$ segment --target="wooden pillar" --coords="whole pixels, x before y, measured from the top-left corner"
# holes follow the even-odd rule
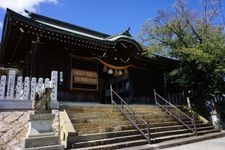
[[[38,49],[38,47],[40,43],[40,37],[38,34],[35,42],[32,46],[31,62],[30,64],[31,68],[30,66],[30,76],[36,76],[37,74],[37,66],[38,62],[37,55],[36,56]]]

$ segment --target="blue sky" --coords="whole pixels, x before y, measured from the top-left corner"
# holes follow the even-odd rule
[[[0,35],[2,35],[2,25],[4,18],[5,12],[5,8],[8,7],[18,12],[23,14],[23,10],[26,9],[39,14],[60,20],[84,27],[101,32],[109,34],[114,34],[124,30],[131,26],[130,31],[134,38],[136,38],[136,36],[140,31],[142,24],[148,19],[153,19],[157,14],[158,10],[164,9],[168,10],[172,9],[175,0],[0,0]],[[197,0],[187,0],[192,8],[198,9],[199,1]],[[224,0],[221,0],[222,4],[222,7],[225,6]]]

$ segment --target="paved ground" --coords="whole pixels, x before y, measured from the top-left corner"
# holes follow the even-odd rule
[[[210,140],[206,140],[201,142],[194,143],[180,146],[174,147],[163,149],[164,150],[225,150],[225,137],[221,137],[223,138],[218,138]]]

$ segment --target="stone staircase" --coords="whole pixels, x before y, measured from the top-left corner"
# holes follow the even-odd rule
[[[154,106],[133,106],[133,109],[146,119],[146,115],[149,118],[150,128],[151,137],[152,143],[156,143],[174,139],[187,137],[192,136],[193,136],[192,132],[186,127],[178,121],[172,117],[164,111],[158,107]],[[200,119],[195,117],[195,121],[197,129],[197,135],[201,135],[209,133],[216,132],[219,130],[214,129],[214,127],[207,123],[205,123],[201,120]],[[186,119],[182,119],[185,123],[192,127],[193,127],[191,121]],[[184,109],[180,108],[184,113],[191,117],[192,115],[191,113]],[[169,111],[176,111],[172,109],[174,108],[170,108],[171,110]]]
[[[87,107],[83,106],[75,106],[72,108],[67,108],[68,114],[78,135],[70,138],[70,148],[73,149],[89,150],[90,149],[116,149],[134,146],[144,145],[148,144],[147,140],[143,137],[137,129],[133,127],[130,123],[116,108],[111,105],[98,105],[96,106],[91,106]],[[156,106],[131,105],[134,110],[144,118],[148,117],[150,125],[151,143],[156,143],[174,139],[188,137],[193,135],[189,129],[176,120],[174,119],[165,112]],[[215,132],[217,131],[211,126],[196,118],[196,123],[198,134],[199,135]],[[137,123],[142,130],[146,133],[145,125],[139,124],[137,119]],[[192,123],[188,120],[184,120],[188,124]],[[190,113],[186,112],[187,114],[191,115]]]

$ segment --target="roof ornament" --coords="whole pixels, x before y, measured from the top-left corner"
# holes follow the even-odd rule
[[[130,33],[129,34],[130,28],[129,26],[126,30],[121,33],[121,35],[125,35],[131,37],[132,37]]]
[[[127,27],[129,28],[125,31],[129,32],[130,31],[130,27]]]
[[[27,16],[30,17],[32,13],[29,11],[25,9],[24,12],[27,13]]]

